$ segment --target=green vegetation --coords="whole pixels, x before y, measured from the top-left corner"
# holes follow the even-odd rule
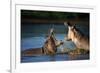
[[[27,18],[40,19],[54,19],[59,20],[72,19],[78,18],[81,19],[89,19],[89,13],[82,13],[68,12],[58,12],[54,11],[56,12],[46,11],[40,11],[26,10],[21,10],[21,17],[23,18]]]

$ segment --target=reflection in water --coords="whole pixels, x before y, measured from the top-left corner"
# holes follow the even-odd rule
[[[50,56],[51,60],[50,58],[50,61],[57,61],[55,59],[55,55]]]
[[[89,55],[88,54],[84,55],[76,55],[74,56],[66,54],[60,54],[58,55],[50,56],[46,55],[38,56],[25,56],[21,57],[21,61],[22,63],[35,62],[43,62],[56,61],[63,61],[76,60],[88,60],[89,59]]]

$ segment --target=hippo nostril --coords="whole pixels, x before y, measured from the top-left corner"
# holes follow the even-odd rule
[[[60,44],[64,44],[65,43],[61,40]]]
[[[64,44],[64,42],[61,42],[61,44]]]
[[[63,38],[67,41],[71,41],[71,39],[67,38]]]
[[[71,39],[67,39],[67,41],[71,41]]]

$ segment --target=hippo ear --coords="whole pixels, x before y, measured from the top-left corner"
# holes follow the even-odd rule
[[[67,22],[64,22],[64,25],[67,26],[68,25]]]
[[[67,22],[68,26],[72,26],[70,22]]]
[[[68,27],[69,26],[67,22],[64,22],[65,27]]]
[[[70,27],[73,29],[74,29],[76,24],[74,24]]]
[[[70,22],[64,22],[64,24],[66,27],[71,26],[72,26]]]

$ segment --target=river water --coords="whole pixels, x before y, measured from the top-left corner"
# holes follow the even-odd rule
[[[66,51],[67,49],[70,50],[75,49],[75,46],[73,42],[69,41],[65,41],[64,38],[66,35],[68,31],[68,27],[67,29],[63,24],[57,24],[59,25],[55,24],[49,24],[51,25],[45,24],[23,24],[21,27],[21,51],[32,48],[37,48],[42,47],[44,43],[46,40],[46,35],[47,35],[50,28],[54,28],[55,34],[55,36],[57,40],[61,40],[64,41],[64,44],[61,46],[57,48],[57,52]],[[23,63],[36,62],[40,62],[55,61],[62,61],[77,60],[85,60],[89,59],[89,55],[80,55],[76,57],[76,56],[73,58],[66,54],[60,55],[62,54],[58,54],[54,56],[43,55],[39,56],[28,56],[30,57],[26,56],[28,57],[24,56],[21,56],[21,62]],[[85,35],[89,36],[89,26],[85,25],[77,25],[77,28],[81,30]]]

